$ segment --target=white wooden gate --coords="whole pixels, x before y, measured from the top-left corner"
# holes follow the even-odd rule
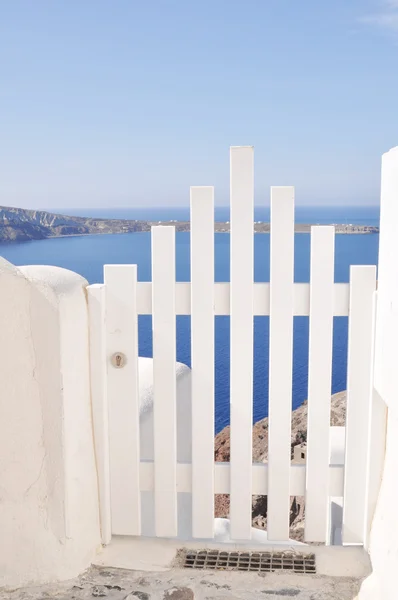
[[[156,537],[177,536],[177,492],[192,492],[192,537],[207,539],[214,537],[214,493],[230,494],[231,537],[236,540],[250,540],[252,494],[268,495],[268,540],[283,541],[289,538],[290,496],[306,496],[305,540],[326,543],[329,497],[343,497],[343,541],[348,544],[363,544],[367,526],[368,469],[372,389],[373,334],[376,266],[352,266],[349,284],[334,284],[334,226],[312,227],[310,284],[294,283],[294,187],[271,187],[270,283],[253,283],[253,147],[231,147],[231,168],[230,283],[214,283],[214,193],[212,187],[191,187],[191,283],[175,283],[175,229],[171,226],[152,227],[152,283],[138,282],[136,265],[105,265],[104,284],[89,286],[93,412],[99,478],[103,542],[108,543],[112,534],[141,535],[141,491],[154,491]],[[345,465],[329,466],[333,316],[349,316],[348,394]],[[252,464],[253,376],[253,317],[257,315],[270,315],[269,382],[269,463]],[[306,465],[291,465],[292,357],[294,316],[309,316],[308,448]],[[214,316],[230,315],[230,353],[231,463],[214,463]],[[192,361],[192,464],[176,463],[176,315],[191,315]],[[137,315],[153,315],[154,400],[154,462],[140,460]]]

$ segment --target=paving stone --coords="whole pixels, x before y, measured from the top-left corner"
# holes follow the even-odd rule
[[[218,583],[214,581],[202,580],[200,583],[205,586],[209,587],[213,587],[217,589],[222,589],[231,590],[231,586],[227,584],[218,584]]]
[[[220,571],[214,572],[174,569],[163,573],[140,572],[110,568],[92,568],[74,580],[55,584],[28,587],[17,590],[0,590],[0,600],[187,600],[352,600],[357,595],[361,580],[349,578],[336,578],[280,573],[268,573],[262,578],[256,573]]]
[[[268,595],[286,597],[295,597],[299,595],[300,594],[300,590],[291,588],[283,588],[285,589],[273,590],[262,590],[262,593]]]
[[[137,581],[137,585],[142,586],[140,587],[145,587],[150,585],[150,582],[144,577],[140,577]]]
[[[137,598],[140,600],[148,600],[150,599],[150,595],[147,593],[139,591],[134,591],[132,592],[126,596],[125,600],[137,600]]]
[[[124,589],[121,586],[117,585],[106,584],[104,587],[109,590],[116,590],[121,591]]]
[[[176,587],[165,591],[164,596],[164,600],[194,600],[194,595],[193,591],[189,588],[185,587]]]
[[[94,586],[92,589],[92,596],[95,597],[104,597],[108,595],[108,592],[105,586]]]

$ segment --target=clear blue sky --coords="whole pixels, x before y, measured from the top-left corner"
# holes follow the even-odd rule
[[[190,185],[216,185],[216,204],[225,204],[228,199],[229,145],[255,145],[256,204],[269,203],[269,185],[295,185],[299,204],[376,204],[379,200],[380,155],[398,142],[398,0],[4,0],[0,2],[0,204],[36,208],[187,205]]]

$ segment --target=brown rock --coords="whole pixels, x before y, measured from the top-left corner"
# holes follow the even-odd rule
[[[253,428],[253,462],[266,462],[268,458],[268,417],[256,422]],[[308,406],[306,400],[301,406],[292,412],[291,452],[293,458],[293,448],[298,444],[307,442],[307,422]],[[304,524],[304,497],[292,497],[290,516],[290,534],[292,539],[303,540]],[[333,395],[331,399],[331,426],[344,426],[346,413],[346,392],[344,391]],[[230,427],[228,426],[215,436],[215,462],[228,462],[230,458]],[[253,496],[253,526],[262,529],[266,529],[267,501],[267,496]],[[229,495],[224,494],[215,496],[215,517],[229,517]]]

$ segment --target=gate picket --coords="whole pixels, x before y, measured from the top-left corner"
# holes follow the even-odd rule
[[[154,466],[155,488],[155,529],[157,537],[175,537],[177,533],[177,492],[176,463],[177,459],[176,422],[176,344],[175,269],[175,228],[171,226],[157,226],[152,228],[152,295],[153,315],[152,319],[153,343],[154,429]]]

